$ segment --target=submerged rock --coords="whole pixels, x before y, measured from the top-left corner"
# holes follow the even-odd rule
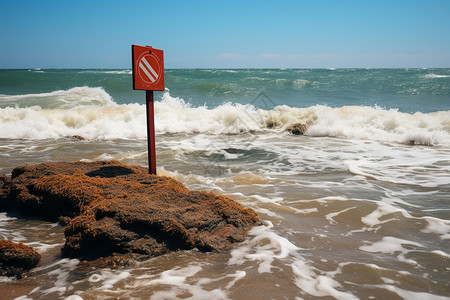
[[[10,189],[11,182],[9,177],[2,175],[0,175],[0,210],[4,210],[8,208],[10,205],[9,199]]]
[[[10,241],[6,240],[0,240],[0,276],[14,276],[20,278],[26,272],[30,270],[36,266],[40,260],[40,254],[30,247],[26,246],[21,243],[14,243]]]
[[[179,182],[171,178],[149,175],[147,168],[127,165],[114,161],[100,161],[102,162],[47,163],[21,166],[14,169],[10,181],[4,178],[3,193],[9,192],[9,196],[3,196],[3,200],[13,202],[8,207],[23,214],[36,216],[51,221],[62,220],[66,225],[65,230],[66,242],[62,249],[62,255],[69,257],[83,257],[90,260],[114,255],[114,261],[120,261],[119,254],[154,256],[177,250],[197,248],[202,251],[217,251],[228,248],[235,243],[243,241],[246,233],[252,226],[261,224],[254,210],[244,208],[238,203],[227,197],[201,191],[190,191]],[[7,182],[11,185],[5,188]]]
[[[72,139],[81,140],[87,140],[85,138],[79,135],[74,135],[73,134]]]
[[[286,128],[286,132],[287,131],[295,135],[302,135],[307,131],[307,127],[305,124],[299,123],[295,123],[297,124],[290,125],[290,126]]]

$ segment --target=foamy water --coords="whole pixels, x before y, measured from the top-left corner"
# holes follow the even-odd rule
[[[191,189],[199,189],[227,195],[244,205],[257,211],[264,224],[251,230],[246,240],[230,251],[221,253],[202,253],[196,250],[176,252],[117,269],[85,267],[81,260],[60,258],[59,249],[64,241],[63,228],[53,223],[24,220],[12,215],[0,214],[0,237],[29,245],[41,252],[44,261],[20,282],[2,277],[0,285],[30,286],[19,299],[260,299],[450,299],[450,209],[450,121],[449,110],[408,112],[383,105],[336,105],[332,103],[299,107],[281,103],[269,107],[260,101],[226,101],[212,107],[177,93],[178,85],[158,95],[156,103],[156,142],[158,174],[174,177]],[[0,95],[0,173],[9,173],[19,164],[53,161],[115,159],[130,164],[147,165],[144,98],[119,104],[104,88],[79,86],[50,92]],[[273,73],[233,70],[233,72],[180,70],[168,72],[168,81],[183,85],[183,75],[208,82],[208,76],[244,76],[239,80],[258,86],[259,82],[297,89],[306,89],[326,85],[318,74],[333,74],[342,70],[325,70],[317,73],[298,70],[289,71],[294,78],[269,78]],[[427,88],[437,81],[446,81],[446,74],[426,70],[414,77]],[[86,70],[76,76],[127,76],[127,70]],[[309,127],[304,136],[294,136],[284,130],[294,123],[304,123]],[[223,85],[217,84],[207,89],[203,84],[198,92],[227,92]],[[72,139],[74,135],[83,136],[84,140]],[[403,82],[401,93],[409,87]],[[378,70],[367,73],[373,78]],[[304,77],[302,73],[317,77]],[[352,71],[344,72],[347,77]]]
[[[316,106],[305,108],[295,108],[284,105],[270,110],[257,109],[251,104],[246,105],[227,103],[211,109],[204,106],[194,107],[178,97],[172,97],[167,89],[161,100],[155,103],[156,117],[156,132],[160,134],[169,133],[191,133],[224,134],[248,132],[280,134],[290,125],[300,123],[309,126],[305,135],[319,137],[334,137],[365,140],[374,140],[407,144],[436,145],[450,146],[450,111],[443,111],[425,114],[419,112],[414,114],[402,113],[394,109],[386,110],[378,107],[348,106],[333,108],[325,106]],[[103,89],[84,87],[50,93],[15,96],[0,96],[0,103],[7,107],[0,109],[1,138],[46,139],[79,135],[91,140],[100,139],[133,139],[146,138],[145,121],[145,105],[135,103],[117,105]]]

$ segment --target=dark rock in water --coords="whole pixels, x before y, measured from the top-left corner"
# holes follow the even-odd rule
[[[127,165],[114,161],[101,162],[48,163],[21,166],[14,169],[11,178],[9,195],[4,199],[13,199],[13,209],[23,214],[36,216],[52,221],[60,220],[66,225],[65,230],[66,242],[62,250],[63,255],[69,257],[83,257],[89,260],[115,255],[114,262],[120,262],[119,254],[154,256],[177,250],[197,248],[202,251],[216,251],[228,248],[235,243],[243,241],[246,233],[253,226],[261,224],[254,210],[244,208],[238,203],[227,197],[201,191],[189,191],[179,182],[171,178],[149,175],[147,168]]]
[[[21,243],[14,243],[10,241],[4,240],[0,240],[0,276],[14,276],[18,278],[22,277],[23,274],[36,266],[40,260],[40,254],[31,248]]]
[[[0,210],[3,210],[8,209],[9,206],[11,206],[9,195],[10,193],[10,189],[11,181],[9,177],[2,175],[0,175]]]
[[[79,135],[74,135],[73,134],[72,139],[81,140],[87,140],[85,138]]]
[[[271,129],[277,127],[281,126],[276,122],[268,122],[266,125],[267,128]]]
[[[296,123],[296,124],[291,125],[285,130],[295,135],[303,135],[307,130],[307,126],[304,124],[300,123]]]
[[[102,257],[92,260],[83,260],[79,263],[81,268],[90,268],[88,269],[97,268],[116,268],[125,266],[130,267],[128,266],[133,266],[137,264],[139,260],[147,257],[140,254],[132,253],[120,254],[116,253],[110,256]]]

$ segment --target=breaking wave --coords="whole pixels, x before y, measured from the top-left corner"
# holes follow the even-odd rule
[[[437,78],[450,78],[450,75],[442,75],[431,73],[429,74],[427,74],[422,77],[430,79]]]
[[[101,87],[75,87],[68,90],[59,90],[47,93],[16,95],[0,95],[0,108],[10,107],[12,106],[16,108],[21,107],[38,107],[42,109],[66,109],[81,108],[91,106],[102,106],[113,105],[115,104],[111,96]]]
[[[203,106],[194,106],[177,97],[172,97],[167,89],[159,102],[155,101],[155,118],[157,134],[174,133],[237,134],[242,132],[259,133],[288,134],[286,130],[291,124],[300,123],[307,127],[306,135],[318,137],[334,137],[351,139],[370,140],[408,144],[435,145],[450,145],[450,111],[443,111],[428,113],[402,113],[395,109],[384,109],[380,107],[358,106],[346,106],[335,108],[319,105],[303,108],[297,108],[284,105],[278,106],[271,110],[258,109],[249,104],[226,103],[214,108]],[[146,139],[146,120],[145,103],[116,104],[108,93],[99,87],[76,87],[68,90],[37,94],[17,95],[0,95],[0,138],[21,139],[36,139],[59,138],[76,135],[89,139]]]

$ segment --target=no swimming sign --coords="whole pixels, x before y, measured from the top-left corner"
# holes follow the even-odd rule
[[[133,89],[138,90],[146,90],[146,104],[147,126],[148,153],[149,165],[149,173],[155,175],[156,175],[156,158],[155,135],[154,112],[154,98],[153,91],[164,91],[164,67],[163,50],[153,48],[149,46],[144,46],[132,45],[132,57]]]
[[[158,49],[147,46],[132,45],[133,79],[133,89],[137,90],[141,90],[164,91],[164,63],[163,50]]]

